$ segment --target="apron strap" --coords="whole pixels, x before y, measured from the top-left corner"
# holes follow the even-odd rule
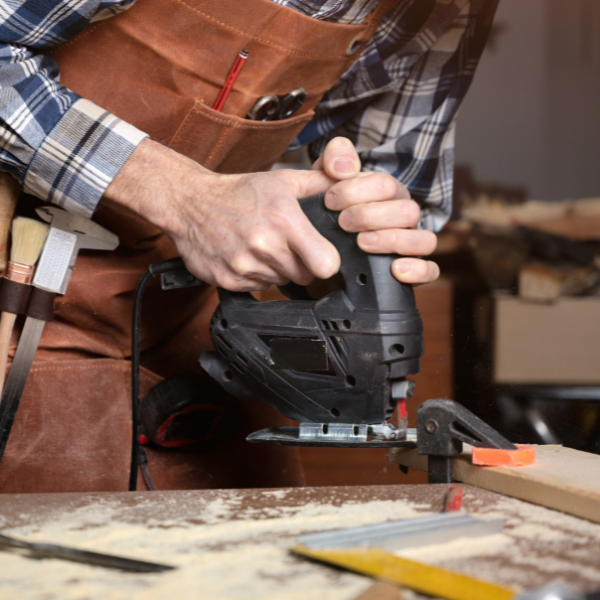
[[[357,42],[368,42],[374,34],[382,18],[393,8],[398,5],[399,0],[380,0],[378,5],[366,18],[362,24],[367,26],[358,39],[357,37]]]

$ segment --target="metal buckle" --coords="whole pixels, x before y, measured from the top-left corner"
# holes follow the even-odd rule
[[[360,39],[363,34],[363,31],[355,36],[348,46],[346,50],[346,55],[351,56],[357,52],[359,48],[363,45],[363,41]]]

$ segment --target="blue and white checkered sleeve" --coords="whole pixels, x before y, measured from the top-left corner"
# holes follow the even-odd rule
[[[90,217],[108,185],[145,135],[141,132],[64,87],[59,81],[59,72],[57,63],[43,54],[44,50],[61,44],[81,31],[92,21],[109,17],[131,6],[135,0],[80,0],[74,3],[63,0],[0,0],[0,170],[12,173],[28,192],[85,217]]]
[[[381,23],[375,37],[355,64],[328,93],[316,109],[316,116],[300,134],[294,145],[308,144],[312,158],[319,156],[330,139],[338,135],[350,139],[358,150],[364,170],[386,172],[397,178],[408,190],[421,207],[421,227],[438,232],[450,217],[452,206],[455,125],[458,109],[469,87],[489,33],[498,0],[469,0],[465,2],[438,0],[427,24],[422,25],[422,3],[415,1],[407,9],[400,3]],[[414,22],[409,19],[410,9],[415,13]]]
[[[33,157],[24,179],[24,191],[59,205],[69,211],[87,217],[92,215],[105,190],[146,134],[85,99],[79,99],[68,110],[44,140]]]

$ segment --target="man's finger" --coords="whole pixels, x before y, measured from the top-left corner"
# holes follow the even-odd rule
[[[339,182],[332,186],[326,194],[325,203],[329,209],[340,211],[352,206],[367,203],[397,199],[410,199],[410,193],[404,186],[393,177],[384,173],[372,173],[365,176],[359,177],[349,180]]]
[[[320,279],[327,279],[338,273],[341,263],[339,253],[333,244],[324,238],[312,225],[308,219],[303,214],[304,218],[294,230],[290,232],[288,239],[289,248],[298,255],[299,258],[312,275]]]
[[[309,270],[295,252],[288,248],[278,250],[271,252],[268,256],[264,255],[259,257],[286,281],[276,283],[282,285],[291,281],[297,284],[307,286],[315,277]]]
[[[437,237],[433,232],[426,230],[402,229],[387,229],[383,230],[368,231],[359,234],[357,239],[359,247],[363,250],[370,253],[380,253],[388,254],[392,253],[409,256],[421,256],[431,254],[435,249],[437,245]]]
[[[289,175],[297,191],[296,194],[297,199],[318,194],[324,193],[336,182],[331,178],[322,170],[317,171],[315,170],[290,170]]]
[[[323,170],[329,176],[337,181],[351,179],[357,176],[361,169],[361,163],[355,148],[351,141],[346,138],[338,137],[330,141],[327,145],[322,155],[313,165],[312,170]]]
[[[411,258],[399,258],[392,263],[392,274],[401,282],[409,284],[420,284],[429,283],[437,279],[440,273],[438,265],[434,262],[421,259]]]
[[[420,218],[420,209],[416,202],[409,200],[390,200],[392,201],[373,202],[350,207],[342,212],[339,217],[339,225],[348,232],[358,232],[372,230],[402,228],[412,228],[418,225]]]

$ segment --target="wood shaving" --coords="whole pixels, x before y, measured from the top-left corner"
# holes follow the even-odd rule
[[[369,586],[370,581],[360,576],[334,571],[291,556],[288,552],[299,534],[415,517],[423,514],[423,506],[399,501],[348,502],[343,505],[309,503],[302,506],[284,506],[263,510],[241,507],[241,498],[228,491],[227,497],[209,502],[183,519],[161,519],[160,513],[141,524],[124,522],[120,513],[108,504],[83,508],[40,524],[12,528],[2,527],[5,533],[28,541],[49,542],[178,566],[176,571],[147,575],[129,574],[56,560],[38,561],[6,553],[0,553],[1,584],[0,599],[42,600],[196,600],[206,598],[213,600],[304,600],[318,590],[319,600],[351,600]],[[285,494],[284,490],[262,492],[281,500]]]

